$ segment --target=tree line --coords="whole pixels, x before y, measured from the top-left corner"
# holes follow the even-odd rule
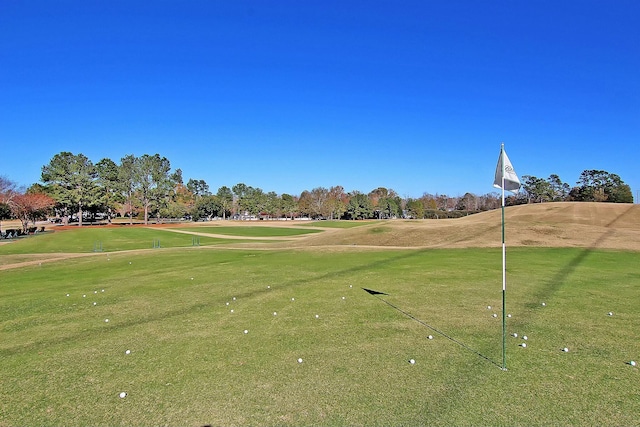
[[[496,192],[479,195],[468,193],[456,197],[440,194],[424,194],[419,198],[402,198],[392,189],[379,187],[367,193],[356,191],[347,192],[339,185],[329,188],[320,187],[303,191],[300,195],[278,194],[240,183],[231,187],[221,186],[214,194],[205,180],[190,178],[185,185],[181,169],[172,170],[170,160],[157,154],[137,156],[127,155],[117,163],[106,157],[95,164],[83,154],[60,152],[42,167],[41,180],[22,191],[8,178],[0,177],[0,220],[11,218],[21,219],[25,233],[29,224],[52,215],[64,223],[76,221],[81,225],[88,219],[100,218],[110,223],[114,217],[127,218],[132,225],[134,219],[148,223],[152,217],[157,221],[169,218],[193,219],[291,219],[298,218],[327,219],[450,218],[498,208],[501,204],[500,195]],[[545,179],[523,175],[522,192],[506,199],[507,205],[560,201],[587,201],[633,203],[631,190],[618,175],[599,170],[585,170],[574,187],[562,181],[557,174]]]

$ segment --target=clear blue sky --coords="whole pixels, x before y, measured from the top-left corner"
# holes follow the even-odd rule
[[[483,194],[495,191],[491,185],[502,141],[517,173],[545,178],[554,173],[573,186],[584,169],[600,169],[619,174],[637,196],[640,186],[640,1],[435,1],[226,0],[192,1],[27,1],[0,0],[0,174],[25,186],[40,181],[41,167],[60,151],[86,154],[94,163],[107,156],[118,163],[124,155],[161,154],[182,170],[184,179],[204,179],[214,192],[221,186],[242,183],[281,194],[337,185],[366,193],[379,186],[396,190],[401,196],[418,197],[425,192],[456,196],[469,192]]]

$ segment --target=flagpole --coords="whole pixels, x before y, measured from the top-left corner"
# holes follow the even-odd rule
[[[502,217],[502,370],[506,370],[506,255],[505,232],[505,174],[504,143],[502,143],[501,148],[502,178],[501,186],[502,188],[502,201],[501,205]]]

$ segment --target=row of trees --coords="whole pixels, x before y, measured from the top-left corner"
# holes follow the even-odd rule
[[[340,185],[329,188],[319,187],[303,192],[299,195],[278,194],[240,183],[231,187],[221,186],[214,195],[203,179],[190,179],[184,184],[181,169],[172,170],[168,159],[159,155],[125,156],[117,163],[106,157],[95,164],[83,154],[62,152],[57,154],[42,168],[41,183],[34,184],[21,193],[10,180],[3,178],[0,190],[0,219],[11,217],[22,219],[25,230],[28,222],[53,214],[66,222],[72,219],[82,224],[86,218],[103,217],[110,222],[116,216],[141,219],[147,224],[150,217],[163,218],[239,218],[293,218],[300,217],[337,219],[399,218],[433,218],[454,217],[497,208],[501,205],[500,195],[495,192],[479,196],[469,193],[459,197],[426,193],[420,198],[401,198],[394,190],[380,187],[366,194],[357,191],[347,192]],[[506,199],[509,205],[528,203],[575,200],[580,201],[633,202],[631,190],[617,175],[597,170],[585,170],[574,188],[562,182],[558,175],[551,175],[547,180],[527,175],[523,177],[523,191]]]
[[[533,176],[527,175],[523,176],[523,185],[524,191],[520,201],[533,202],[570,201],[610,202],[619,203],[633,203],[633,197],[631,189],[618,175],[601,170],[585,170],[581,174],[576,186],[572,188],[567,183],[563,183],[558,175],[552,174],[546,180]]]

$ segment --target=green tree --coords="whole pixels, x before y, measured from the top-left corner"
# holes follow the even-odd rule
[[[570,191],[570,187],[568,183],[563,183],[558,175],[552,173],[547,180],[549,184],[553,201],[562,201],[566,200],[568,196]]]
[[[545,202],[553,200],[554,192],[549,182],[543,179],[534,176],[524,175],[523,177],[523,182],[522,186],[527,193],[529,202],[538,203]]]
[[[144,223],[148,224],[149,215],[151,211],[160,209],[168,202],[168,198],[173,187],[173,183],[169,176],[170,169],[170,164],[169,160],[156,154],[153,156],[146,154],[136,159],[136,164],[135,175],[138,193],[141,204],[144,211]]]
[[[406,208],[410,216],[416,219],[423,219],[425,214],[425,209],[424,205],[421,200],[413,199],[408,199],[406,203]]]
[[[233,206],[233,194],[231,189],[225,186],[221,186],[218,190],[216,194],[218,200],[221,206],[223,219],[226,219],[227,215],[231,213],[231,210]]]
[[[356,193],[351,196],[349,201],[347,207],[346,213],[349,218],[353,220],[364,219],[368,219],[372,218],[373,212],[373,206],[368,196],[364,194],[360,193]]]
[[[192,192],[196,198],[206,195],[210,195],[211,193],[209,189],[209,185],[205,181],[201,179],[199,180],[189,179],[186,186]]]
[[[118,172],[118,176],[120,183],[120,191],[122,192],[123,198],[128,207],[127,211],[129,216],[129,222],[131,226],[133,222],[133,211],[134,195],[136,188],[136,170],[137,158],[131,154],[121,158],[121,161]]]
[[[119,166],[109,158],[104,158],[95,164],[97,175],[97,182],[99,186],[101,196],[100,201],[103,208],[107,214],[108,223],[111,224],[114,210],[117,203],[123,202],[120,179],[119,178]]]
[[[573,188],[570,193],[570,199],[578,201],[591,201],[602,202],[625,203],[633,203],[633,198],[630,187],[622,181],[618,175],[601,170],[584,170],[577,181],[578,186]]]
[[[296,200],[292,195],[286,194],[281,194],[281,206],[282,212],[285,217],[289,216],[292,220],[297,209],[297,204]]]
[[[75,155],[69,152],[61,152],[53,157],[48,165],[42,166],[41,181],[51,187],[51,196],[62,206],[66,219],[70,212],[77,211],[79,225],[82,226],[83,216],[83,211],[88,208],[99,203],[99,189],[96,182],[97,172],[92,162],[82,154]]]
[[[217,196],[213,195],[203,195],[196,200],[194,208],[192,211],[192,216],[193,220],[197,220],[203,218],[211,219],[216,216],[218,216],[223,209],[221,204]]]

